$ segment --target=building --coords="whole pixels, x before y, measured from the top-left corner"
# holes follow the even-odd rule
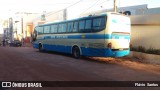
[[[26,45],[30,44],[31,38],[31,34],[33,30],[33,24],[32,20],[41,14],[37,13],[34,13],[22,12],[19,12],[15,13],[16,14],[12,17],[13,19],[13,40],[21,40],[19,41],[24,40],[25,40]]]
[[[126,7],[119,7],[117,8],[117,12],[123,13],[128,12],[132,15],[136,15],[141,14],[146,10],[148,10],[147,5],[148,4],[145,4],[143,5],[130,6]],[[86,16],[94,14],[98,14],[106,12],[112,12],[115,10],[111,9],[103,9],[103,10],[91,12],[88,12],[81,15],[81,17],[84,16]],[[140,12],[142,13],[139,13]]]

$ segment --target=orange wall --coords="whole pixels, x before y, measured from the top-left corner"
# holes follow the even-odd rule
[[[29,37],[30,37],[33,30],[33,25],[34,24],[30,23],[28,24],[27,25],[27,31],[26,36]]]

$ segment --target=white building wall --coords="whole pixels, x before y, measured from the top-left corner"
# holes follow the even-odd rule
[[[160,39],[159,41],[160,35],[160,14],[155,14],[157,15],[141,15],[131,16],[131,24],[132,22],[131,31],[131,42],[132,46],[142,46],[146,48],[147,49],[152,48],[156,49],[160,49]]]
[[[14,34],[14,38],[17,39],[21,40],[21,39],[26,37],[31,35],[29,34],[31,33],[28,33],[27,29],[27,25],[28,23],[32,23],[32,20],[41,14],[35,13],[17,13],[17,15],[16,13],[14,17],[13,15],[13,23],[14,27],[13,25],[14,31],[13,29]]]
[[[150,48],[159,49],[160,49],[160,39],[159,41],[160,35],[160,25],[132,25],[131,38],[131,44],[134,46],[142,46],[148,49]]]

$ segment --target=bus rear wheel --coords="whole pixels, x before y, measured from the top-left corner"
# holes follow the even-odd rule
[[[80,57],[80,51],[78,47],[76,46],[77,47],[73,47],[72,52],[73,57],[77,59],[81,58]]]

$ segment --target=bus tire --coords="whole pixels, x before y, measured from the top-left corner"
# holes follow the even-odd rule
[[[39,44],[39,51],[42,52],[43,51],[42,44]]]
[[[80,50],[76,45],[74,48],[73,46],[72,53],[73,57],[77,59],[81,58],[80,57]]]

